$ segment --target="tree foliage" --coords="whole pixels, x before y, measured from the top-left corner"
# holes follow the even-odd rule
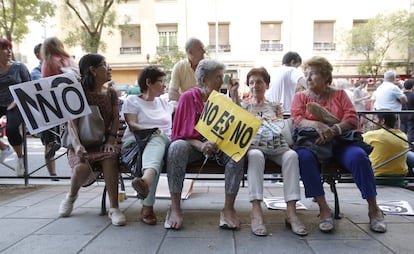
[[[55,7],[52,3],[46,1],[38,0],[0,0],[0,35],[6,38],[11,41],[20,42],[29,31],[28,26],[28,22],[31,20],[39,22],[44,22],[45,18],[53,16]]]
[[[169,83],[171,77],[170,77],[172,69],[174,65],[174,64],[183,59],[186,57],[186,53],[183,52],[178,50],[178,48],[162,54],[157,54],[154,59],[151,63],[154,64],[159,65],[167,75],[166,80],[167,83]]]
[[[67,38],[63,41],[70,46],[79,45],[87,52],[97,53],[99,49],[104,50],[106,45],[101,39],[102,32],[104,28],[109,28],[108,34],[112,34],[111,28],[115,28],[116,14],[112,7],[116,0],[65,0],[66,5],[69,9],[67,12],[67,18],[69,22],[76,20],[80,23],[80,27],[75,25],[73,29],[69,30]],[[121,0],[117,0],[117,2],[121,2]],[[127,2],[127,0],[123,0],[123,2]],[[74,17],[70,14],[74,14]]]
[[[358,70],[359,74],[369,74],[375,77],[378,73],[382,73],[386,67],[383,61],[387,58],[387,54],[391,48],[407,49],[407,37],[411,30],[408,25],[411,16],[405,11],[398,11],[387,15],[380,14],[371,19],[352,28],[348,35],[347,42],[347,51],[352,55],[361,55],[364,57],[364,61],[359,65]]]

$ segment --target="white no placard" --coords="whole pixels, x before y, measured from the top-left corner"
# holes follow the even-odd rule
[[[18,84],[9,87],[11,93],[14,98],[30,133],[33,134],[43,131],[72,119],[78,118],[91,112],[81,85],[76,78],[74,74],[66,73],[65,74],[57,75],[33,81]]]

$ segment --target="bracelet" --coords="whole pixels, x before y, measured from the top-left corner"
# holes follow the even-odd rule
[[[338,130],[339,135],[343,134],[342,133],[342,130],[339,124],[334,124],[334,126],[336,126]]]

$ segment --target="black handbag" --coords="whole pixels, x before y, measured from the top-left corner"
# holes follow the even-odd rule
[[[125,147],[121,148],[121,154],[120,158],[121,162],[127,166],[132,174],[136,177],[142,177],[142,154],[151,136],[159,128],[154,128],[150,129],[137,130],[134,133],[136,141],[131,143]]]

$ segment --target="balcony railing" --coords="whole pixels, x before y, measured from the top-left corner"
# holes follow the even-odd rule
[[[120,52],[121,56],[123,54],[141,54],[141,47],[122,47],[120,48]]]
[[[335,43],[329,42],[314,42],[313,49],[316,50],[335,50],[336,48],[336,47]]]
[[[218,52],[231,52],[231,45],[227,44],[228,45],[218,45]],[[211,52],[216,52],[216,45],[209,45],[208,47],[208,51]]]
[[[157,46],[157,54],[166,54],[172,52],[177,52],[178,50],[178,46]]]
[[[260,51],[283,51],[283,44],[279,43],[267,43],[263,44],[264,43],[260,44]]]

